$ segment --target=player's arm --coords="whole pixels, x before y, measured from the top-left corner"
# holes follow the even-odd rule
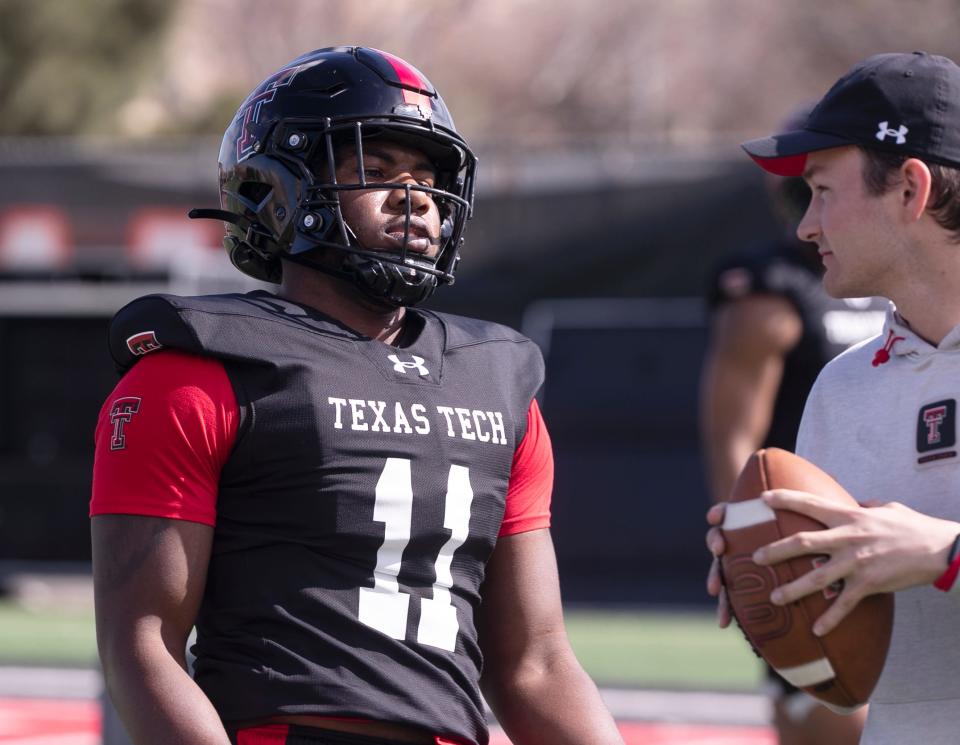
[[[785,298],[775,295],[750,295],[724,304],[715,312],[712,322],[710,346],[707,353],[701,382],[700,413],[701,435],[711,493],[715,503],[725,499],[747,459],[762,443],[769,429],[777,393],[782,379],[784,358],[799,341],[802,334],[802,322],[796,310]],[[718,621],[721,628],[729,625],[730,617],[725,595],[722,591],[717,558],[725,550],[718,526],[722,520],[723,506],[715,506],[707,517],[711,527],[707,535],[707,546],[715,555],[707,578],[707,591],[718,598]]]
[[[483,600],[477,620],[480,644],[485,660],[482,686],[486,697],[514,745],[530,745],[548,742],[554,745],[606,745],[622,741],[594,686],[571,651],[563,620],[555,555],[548,528],[554,467],[551,442],[536,401],[530,402],[527,431],[514,456],[500,537],[487,567],[482,593]]]
[[[724,500],[747,459],[762,443],[769,429],[776,396],[782,379],[784,357],[798,342],[802,333],[802,322],[794,306],[785,298],[774,295],[753,295],[724,303],[715,313],[712,324],[710,345],[705,362],[701,385],[701,433],[713,501]]]
[[[218,361],[162,350],[143,358],[126,374],[102,407],[96,431],[91,514],[95,606],[98,644],[107,690],[136,745],[187,743],[194,745],[228,745],[229,741],[214,707],[186,672],[185,646],[201,601],[211,553],[220,472],[235,439],[238,414],[236,400],[225,371]]]
[[[605,707],[594,684],[583,670],[570,647],[563,621],[554,549],[548,529],[540,529],[501,537],[488,565],[478,626],[485,661],[482,685],[487,700],[507,734],[515,745],[535,745],[548,742],[552,745],[610,745],[623,742],[611,716]]]
[[[199,523],[148,516],[104,514],[92,518],[93,573],[98,646],[107,689],[133,741],[138,745],[169,745],[176,742],[197,745],[229,745],[229,739],[212,704],[186,671],[185,648],[202,597],[214,528]]]

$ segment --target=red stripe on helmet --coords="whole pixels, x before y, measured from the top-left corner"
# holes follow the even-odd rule
[[[400,58],[381,50],[373,50],[385,58],[397,75],[400,83],[404,87],[403,94],[405,102],[418,105],[428,110],[432,110],[431,100],[428,94],[432,92],[432,87],[416,69]],[[408,90],[412,88],[417,91]]]
[[[401,84],[424,91],[429,91],[431,86],[424,80],[417,70],[403,60],[391,54],[378,50],[374,50],[386,59],[397,74]]]

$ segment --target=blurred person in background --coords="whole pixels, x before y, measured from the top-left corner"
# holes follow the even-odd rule
[[[774,214],[783,230],[780,238],[727,258],[712,273],[707,302],[711,312],[711,336],[702,377],[701,406],[701,433],[713,501],[725,500],[748,457],[760,447],[779,447],[793,452],[806,396],[824,364],[853,344],[876,334],[882,326],[885,303],[878,299],[833,299],[822,286],[823,266],[815,244],[799,240],[795,230],[810,200],[810,189],[801,178],[766,175],[765,184]],[[774,722],[781,745],[806,745],[858,743],[866,711],[845,717],[831,712],[766,666],[767,687],[773,699]],[[800,128],[813,107],[807,106],[791,114],[781,126],[786,130]]]
[[[104,405],[98,425],[91,514],[98,642],[108,690],[135,743],[372,745],[394,743],[483,745],[488,739],[481,689],[514,744],[601,745],[623,742],[596,689],[571,652],[564,627],[549,523],[553,465],[549,438],[534,397],[543,380],[543,361],[535,344],[504,326],[417,309],[440,284],[452,284],[473,195],[476,161],[429,80],[403,60],[370,48],[342,47],[305,54],[266,79],[242,104],[223,141],[220,157],[221,209],[194,212],[227,223],[226,249],[238,270],[279,285],[278,292],[192,297],[161,295],[143,297],[120,310],[111,326],[111,352],[123,377]],[[195,677],[186,674],[185,643],[196,623]]]
[[[816,244],[825,266],[824,285],[832,297],[882,296],[891,299],[882,333],[840,355],[825,367],[807,398],[796,451],[833,476],[862,506],[841,506],[815,494],[778,489],[759,496],[767,508],[794,510],[818,520],[828,529],[799,533],[757,550],[752,558],[762,566],[804,555],[826,555],[830,560],[771,593],[771,602],[783,605],[837,583],[843,588],[812,628],[814,635],[827,635],[862,598],[873,593],[896,592],[896,618],[883,672],[872,695],[861,743],[865,745],[898,745],[905,742],[956,743],[960,729],[960,707],[953,680],[960,665],[960,615],[956,592],[960,587],[960,480],[956,409],[960,359],[960,67],[947,58],[920,52],[875,55],[857,64],[828,91],[802,127],[743,144],[755,161],[771,173],[803,177],[814,193],[797,231],[801,239]],[[722,505],[710,509],[707,545],[717,558],[724,552]],[[708,580],[708,591],[719,596],[721,626],[730,620],[715,559]]]

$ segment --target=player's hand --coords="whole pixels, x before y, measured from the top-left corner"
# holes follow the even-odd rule
[[[707,514],[707,521],[712,527],[708,530],[706,538],[707,548],[713,553],[713,558],[707,579],[707,592],[718,599],[717,612],[718,625],[722,628],[729,626],[731,618],[727,596],[721,580],[719,562],[719,558],[725,550],[725,546],[721,532],[719,528],[724,518],[724,504],[719,504],[712,507]]]
[[[960,524],[927,516],[896,502],[871,506],[844,506],[810,493],[781,489],[763,493],[761,497],[771,508],[789,510],[806,515],[826,525],[828,530],[801,532],[758,549],[752,557],[757,564],[770,565],[803,555],[828,555],[828,561],[794,581],[773,591],[771,601],[782,606],[842,580],[843,589],[831,606],[813,625],[814,633],[821,636],[828,633],[867,595],[900,590],[908,587],[931,583],[945,571],[950,548],[960,529]]]

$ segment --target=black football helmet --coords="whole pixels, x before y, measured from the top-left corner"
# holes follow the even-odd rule
[[[278,284],[282,275],[281,259],[295,261],[353,282],[367,295],[387,305],[413,305],[429,297],[439,284],[452,284],[466,225],[472,213],[476,159],[455,127],[449,112],[431,83],[414,67],[392,55],[362,46],[319,49],[297,58],[261,83],[243,102],[223,138],[219,158],[220,209],[192,210],[191,217],[215,218],[226,222],[224,245],[234,266],[253,277]],[[401,250],[387,251],[361,245],[340,211],[340,191],[386,188],[407,190],[405,236]],[[433,187],[411,184],[366,184],[363,161],[364,142],[381,137],[423,150],[435,165],[437,176]],[[406,250],[411,218],[410,194],[413,189],[428,193],[438,206],[442,222],[439,251],[434,260]],[[353,143],[359,160],[355,181],[337,182],[336,150],[344,143]],[[337,250],[337,260],[316,261],[304,255],[320,247]]]

